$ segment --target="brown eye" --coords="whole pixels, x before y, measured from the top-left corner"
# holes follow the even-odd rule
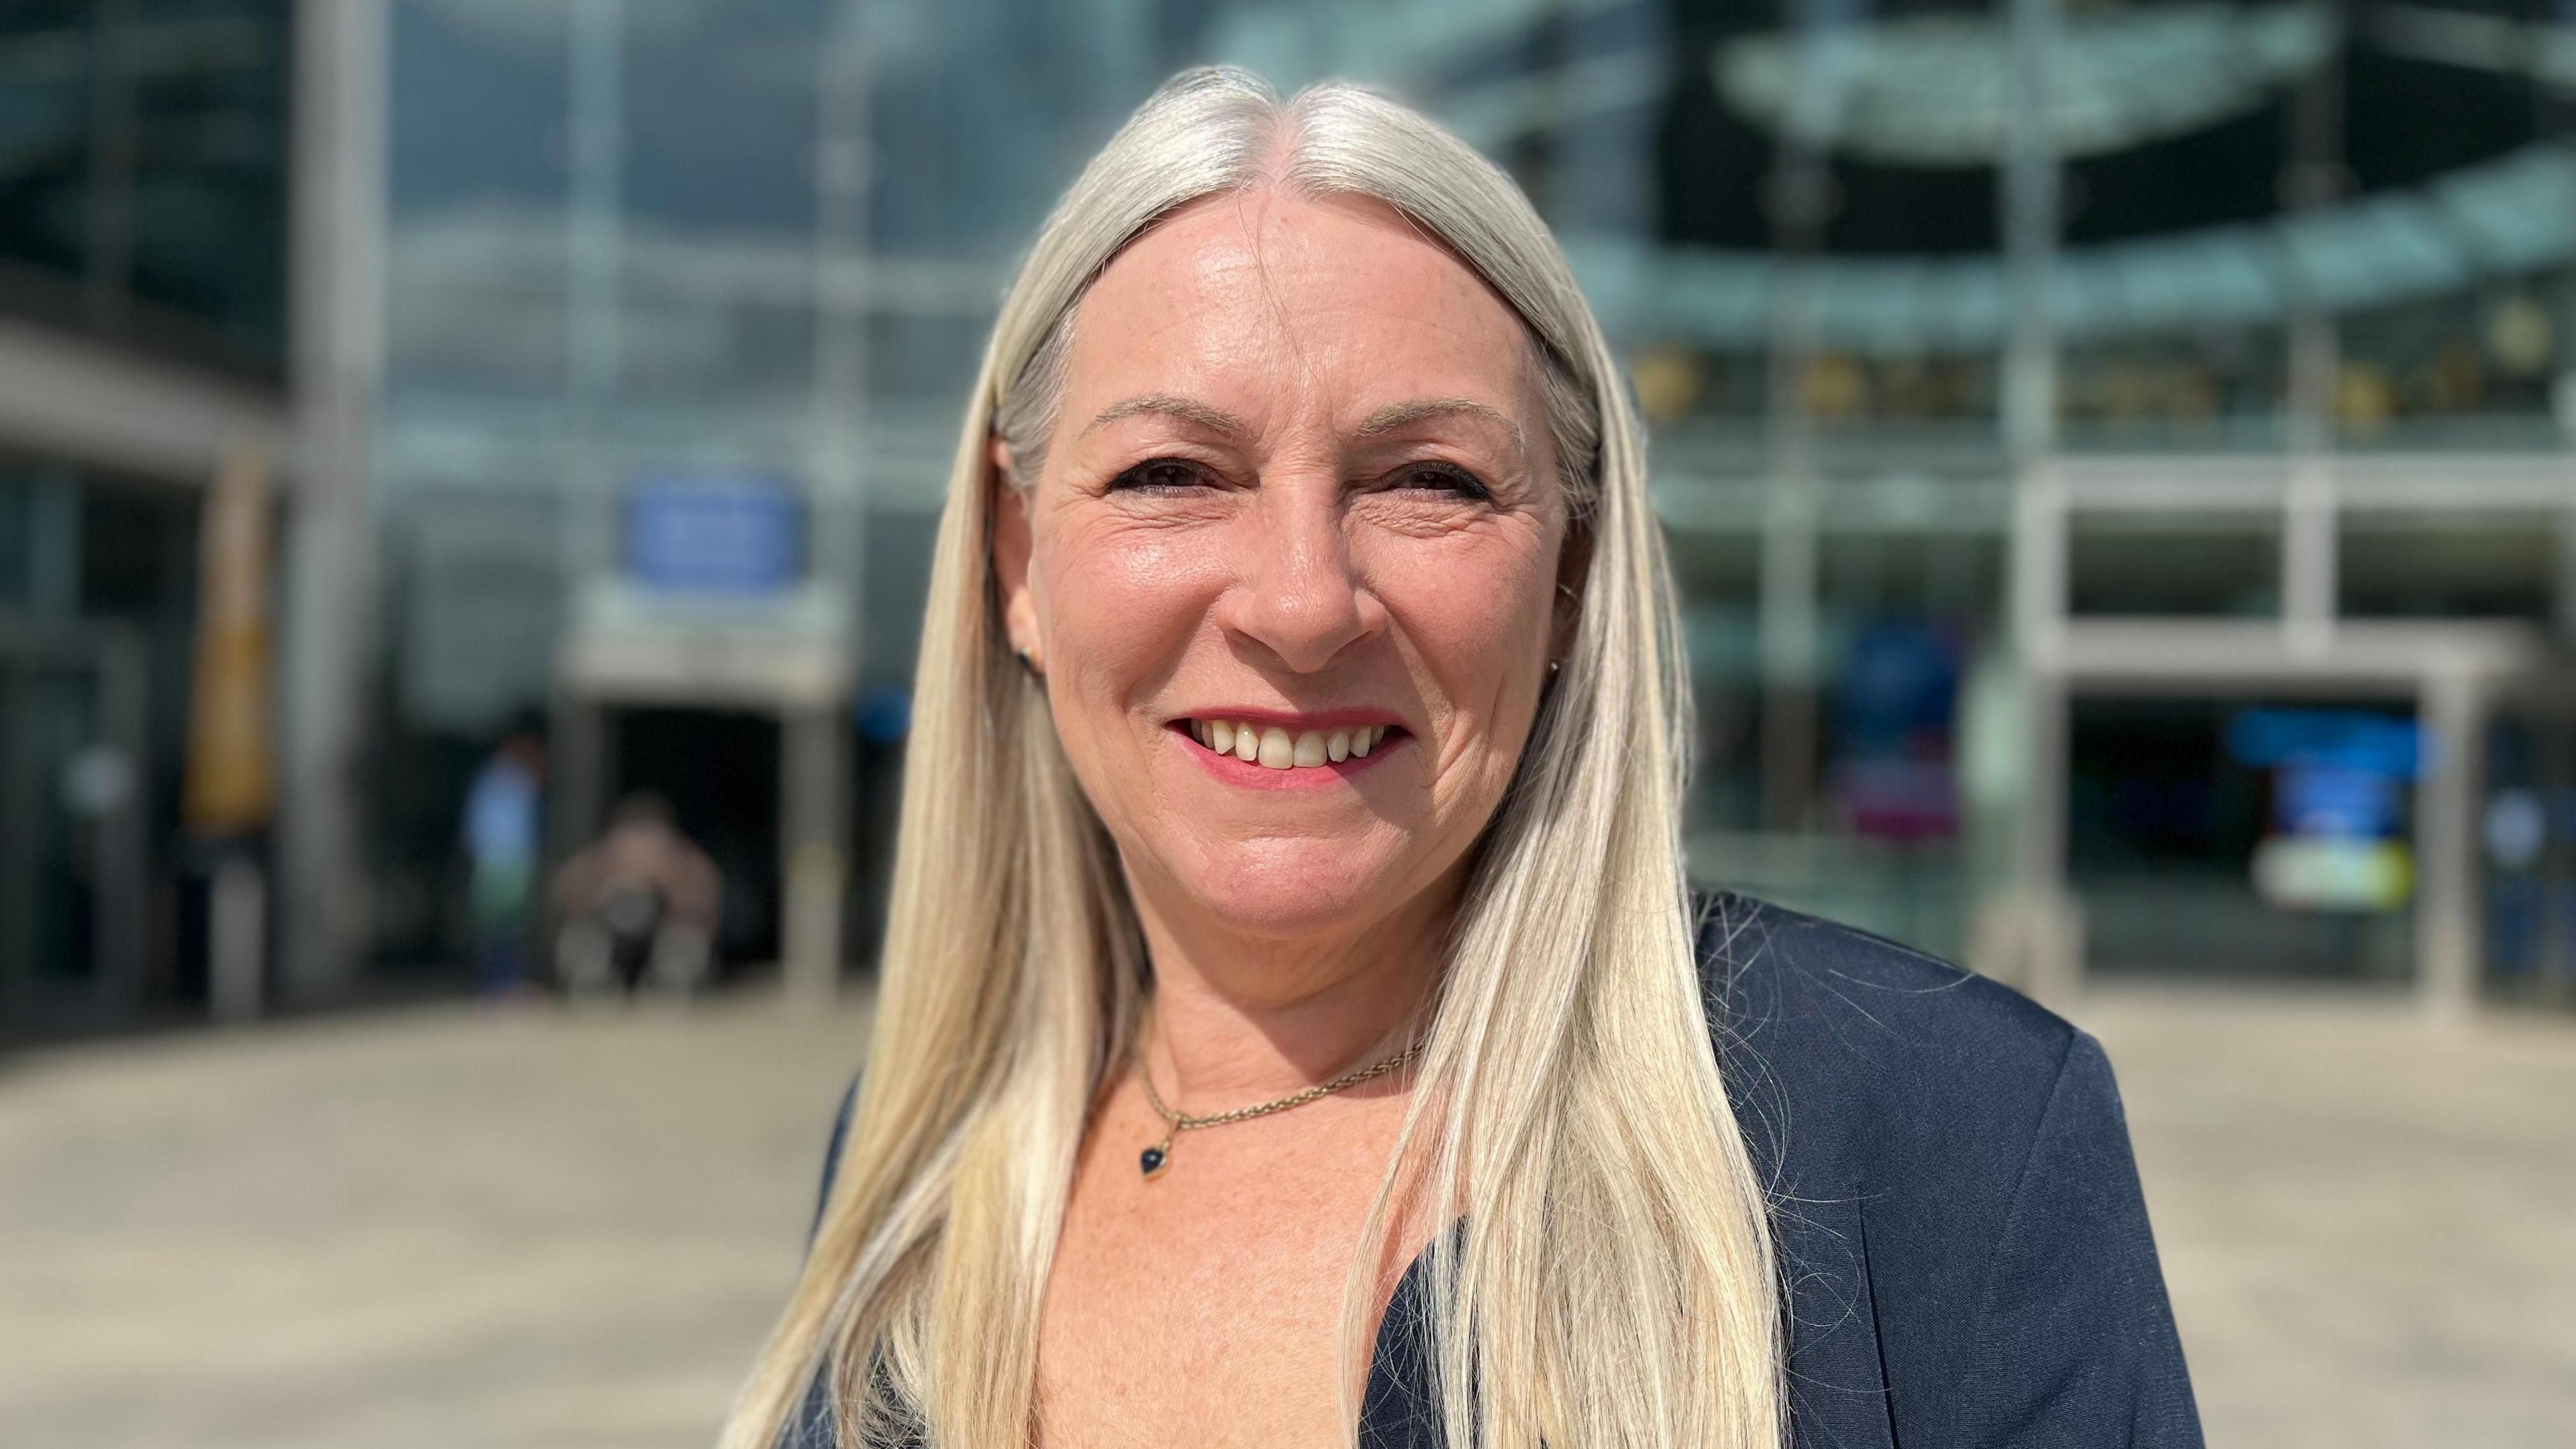
[[[1204,486],[1207,481],[1202,469],[1184,460],[1166,458],[1150,460],[1132,467],[1114,477],[1109,485],[1111,491],[1167,492]]]
[[[1447,464],[1418,464],[1403,469],[1390,480],[1392,487],[1407,491],[1430,491],[1478,501],[1489,500],[1492,495],[1484,483],[1463,469]]]

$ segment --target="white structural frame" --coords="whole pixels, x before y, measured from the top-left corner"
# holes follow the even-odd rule
[[[343,991],[369,938],[369,876],[359,786],[369,721],[376,592],[375,437],[384,358],[383,273],[391,16],[387,0],[296,0],[291,16],[294,52],[290,210],[290,361],[294,458],[281,559],[283,574],[279,683],[278,956],[284,994],[291,1000],[325,1000]]]
[[[2451,1018],[2469,1013],[2478,999],[2481,952],[2479,830],[2486,734],[2497,702],[2511,696],[2557,711],[2569,704],[2568,623],[2576,617],[2576,456],[2342,455],[2320,452],[2262,457],[2046,458],[2027,469],[2018,492],[2013,534],[2014,604],[2030,705],[2029,787],[2023,798],[2021,885],[2034,901],[2072,906],[2065,865],[2068,702],[2083,693],[2413,698],[2428,744],[2416,794],[2416,994],[2429,1015]],[[2347,619],[2336,608],[2341,521],[2351,512],[2545,517],[2561,539],[2553,628],[2519,620]],[[2067,585],[2070,537],[2078,517],[2218,515],[2279,522],[2283,608],[2275,618],[2100,618],[2075,615]],[[2083,978],[2081,932],[2050,933],[2033,977],[2070,990]]]

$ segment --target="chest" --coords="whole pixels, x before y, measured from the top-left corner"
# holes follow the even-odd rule
[[[1119,1098],[1105,1107],[1084,1150],[1044,1297],[1037,1376],[1039,1441],[1049,1447],[1328,1444],[1348,1436],[1352,1410],[1341,1382],[1340,1327],[1345,1291],[1400,1121],[1401,1101],[1329,1102],[1278,1116],[1185,1134],[1173,1143],[1169,1169],[1150,1182],[1138,1171],[1137,1152],[1162,1136],[1159,1121],[1140,1102]],[[1391,1265],[1371,1305],[1380,1305],[1416,1244],[1387,1244],[1379,1255]]]

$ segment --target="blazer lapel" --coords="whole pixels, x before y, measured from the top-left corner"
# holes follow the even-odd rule
[[[1898,1449],[1881,1358],[1868,1257],[1865,1200],[1854,1191],[1831,1197],[1788,1199],[1774,1204],[1774,1242],[1789,1298],[1787,1379],[1793,1449]]]

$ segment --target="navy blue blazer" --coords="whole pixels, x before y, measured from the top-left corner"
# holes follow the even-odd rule
[[[1796,1449],[2198,1448],[2201,1434],[2110,1067],[2096,1040],[2003,986],[1869,934],[1730,894],[1703,900],[1697,941],[1709,1013],[1733,1108],[1770,1199],[1786,1301],[1791,1440]],[[1395,1290],[1375,1351],[1358,1427],[1362,1449],[1439,1449],[1437,1418],[1417,1332],[1426,1290],[1419,1261]],[[832,1449],[830,1409],[817,1388],[788,1438],[791,1449]],[[823,1177],[827,1195],[850,1108],[845,1098]]]

